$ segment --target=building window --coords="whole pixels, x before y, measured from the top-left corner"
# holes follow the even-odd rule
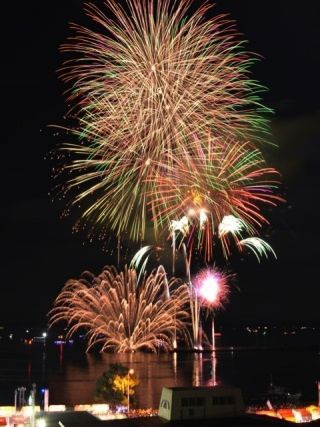
[[[184,407],[188,406],[188,399],[186,398],[182,398],[181,401],[181,405]]]
[[[235,397],[233,396],[214,396],[212,399],[212,403],[214,406],[217,405],[234,405],[235,403]]]
[[[235,397],[233,396],[228,396],[226,397],[227,401],[227,404],[230,405],[235,405],[236,401],[235,402]]]
[[[182,398],[181,402],[183,407],[185,407],[194,406],[195,400],[194,398]]]
[[[198,397],[196,400],[197,407],[198,406],[204,406],[205,404],[205,399],[202,397]]]
[[[205,399],[202,397],[196,397],[198,398],[192,397],[181,398],[181,405],[184,407],[191,407],[200,406],[204,406],[205,403]]]
[[[194,409],[193,408],[189,408],[188,413],[189,411],[189,416],[192,417],[194,416]]]
[[[214,406],[216,405],[220,405],[220,398],[216,396],[215,395],[212,399],[212,402]]]

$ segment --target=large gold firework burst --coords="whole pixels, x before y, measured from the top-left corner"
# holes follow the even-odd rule
[[[258,128],[261,135],[266,129],[266,124],[260,113],[266,110],[260,103],[258,95],[262,88],[258,83],[250,79],[249,70],[253,60],[244,50],[237,38],[233,23],[222,16],[206,19],[206,14],[211,6],[206,3],[193,11],[191,0],[125,0],[125,7],[115,0],[105,0],[106,14],[90,3],[86,8],[87,14],[104,30],[99,32],[75,25],[76,36],[67,44],[62,47],[64,51],[72,52],[73,58],[63,67],[62,78],[71,85],[68,101],[73,105],[72,112],[78,120],[78,127],[74,132],[80,137],[81,143],[63,147],[72,154],[72,161],[67,167],[73,174],[67,184],[74,204],[83,206],[82,219],[109,226],[118,236],[126,231],[133,240],[143,239],[145,233],[146,219],[159,216],[152,194],[157,194],[158,181],[170,170],[178,167],[185,157],[197,157],[199,150],[207,151],[208,142],[217,138],[221,141],[231,136],[241,140],[245,137],[251,140]],[[155,229],[164,222],[156,220]]]

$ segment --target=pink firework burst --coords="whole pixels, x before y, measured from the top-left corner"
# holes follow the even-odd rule
[[[230,279],[230,275],[228,275],[214,268],[209,268],[203,270],[199,272],[195,278],[194,282],[195,290],[196,294],[200,301],[201,305],[206,307],[215,309],[220,308],[227,302],[230,291],[228,284],[228,279]]]

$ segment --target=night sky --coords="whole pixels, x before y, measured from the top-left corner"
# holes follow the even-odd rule
[[[14,322],[26,325],[33,323],[46,324],[46,315],[56,295],[68,278],[77,277],[84,269],[98,273],[103,265],[110,263],[110,255],[102,251],[100,244],[84,244],[85,234],[72,234],[72,219],[59,219],[63,206],[52,202],[48,194],[52,188],[51,163],[44,158],[56,145],[67,141],[67,135],[54,135],[57,131],[49,125],[66,125],[63,116],[67,110],[63,94],[65,88],[55,73],[64,59],[57,49],[71,32],[67,24],[72,21],[91,25],[82,13],[82,0],[47,1],[30,0],[26,2],[10,2],[2,7],[1,38],[1,159],[1,277],[0,324]],[[264,96],[265,103],[276,111],[272,119],[273,140],[280,147],[267,153],[270,163],[281,171],[283,182],[282,192],[288,201],[271,214],[272,226],[265,231],[265,236],[277,253],[278,261],[264,260],[259,265],[251,254],[242,261],[237,254],[231,267],[238,276],[237,285],[240,290],[233,290],[230,303],[220,317],[221,321],[245,322],[266,321],[320,321],[319,306],[320,292],[318,276],[320,260],[318,253],[319,232],[318,219],[320,132],[320,92],[319,85],[320,55],[320,3],[313,0],[298,1],[278,0],[218,0],[216,12],[227,12],[237,21],[239,30],[249,42],[249,49],[261,55],[264,59],[253,68],[253,76],[270,89]]]

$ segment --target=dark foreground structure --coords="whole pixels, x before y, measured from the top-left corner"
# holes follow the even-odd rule
[[[240,417],[205,419],[182,420],[174,421],[167,421],[159,417],[133,418],[118,420],[102,421],[85,412],[62,412],[60,413],[49,413],[41,417],[46,419],[46,427],[196,427],[278,427],[291,427],[295,424],[286,421],[265,416],[248,415],[244,415]],[[301,425],[308,427],[320,427],[320,420],[307,423]]]
[[[235,387],[227,386],[216,386],[214,387],[183,387],[163,388],[159,406],[159,416],[121,419],[102,421],[87,412],[50,412],[40,415],[44,418],[46,427],[144,427],[233,427],[253,427],[292,426],[295,424],[289,421],[264,415],[259,415],[249,414],[245,412],[241,390]],[[308,426],[320,427],[320,420],[302,424]]]

